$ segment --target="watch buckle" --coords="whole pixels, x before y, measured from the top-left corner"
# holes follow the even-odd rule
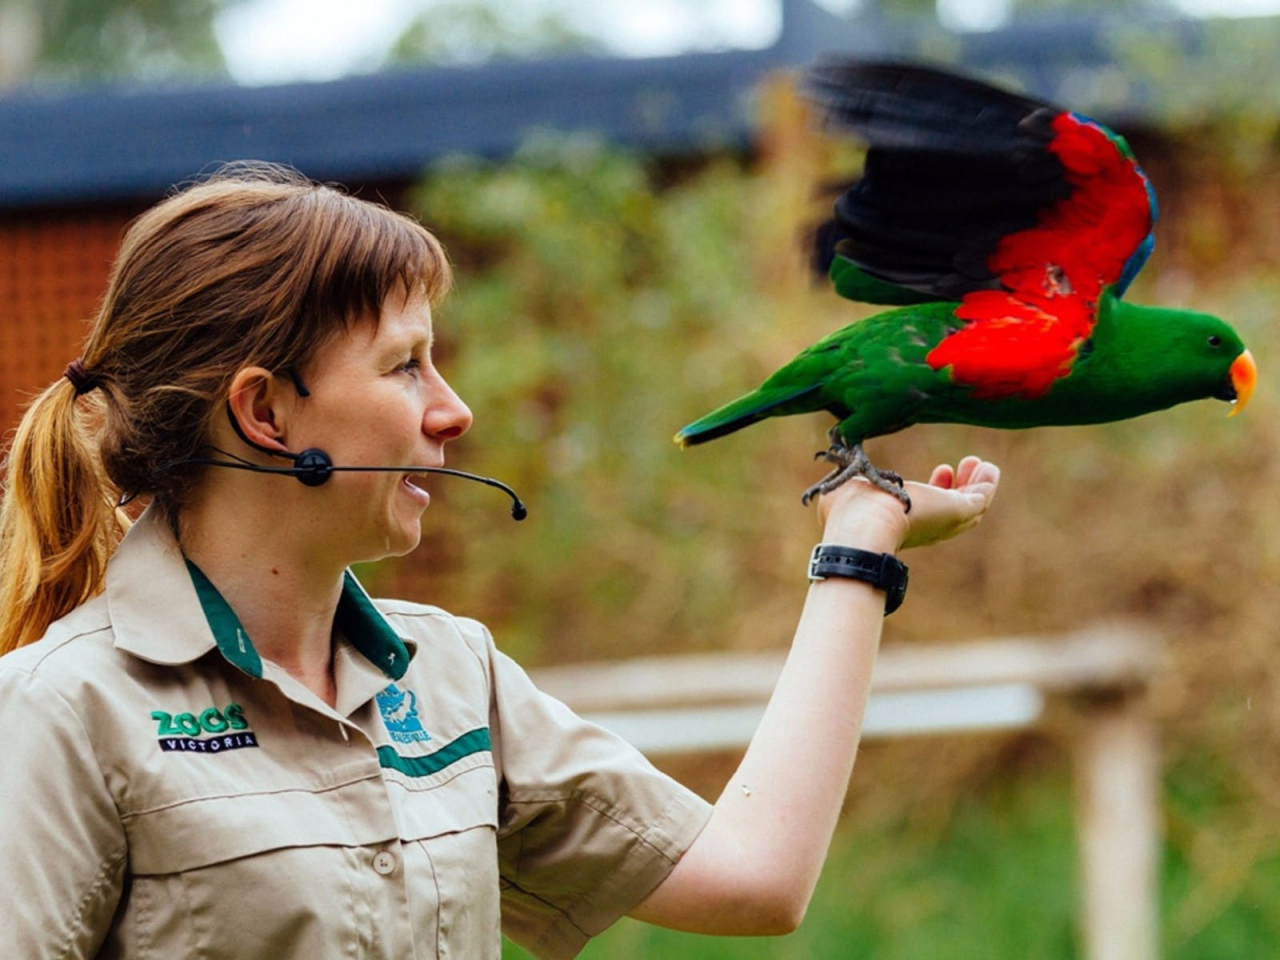
[[[821,543],[816,544],[811,552],[808,569],[808,580],[811,582],[820,582],[826,580],[826,577],[815,573],[817,563],[819,554],[824,544]]]

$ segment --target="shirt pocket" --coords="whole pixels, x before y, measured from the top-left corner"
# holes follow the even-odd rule
[[[468,828],[404,842],[402,846],[410,904],[409,915],[416,943],[434,946],[421,955],[432,957],[464,957],[470,960],[497,960],[501,952],[499,881],[497,865],[496,830],[492,825],[482,824]]]
[[[411,777],[398,770],[386,771],[388,787],[402,816],[403,857],[415,942],[434,946],[424,956],[497,959],[501,952],[497,831],[497,784],[491,759],[485,754],[428,777]]]
[[[354,783],[317,793],[293,791],[195,799],[126,817],[131,880],[113,938],[121,956],[194,958],[341,957],[397,957],[413,955],[404,918],[405,892],[379,865],[378,854],[399,846],[399,837],[379,780]],[[383,816],[369,816],[380,798]]]

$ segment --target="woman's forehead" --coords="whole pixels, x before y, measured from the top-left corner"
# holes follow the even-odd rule
[[[364,354],[378,355],[430,345],[433,337],[432,315],[430,305],[425,296],[408,298],[393,296],[388,298],[376,323],[371,318],[361,319],[325,341],[315,353],[312,364],[321,369],[353,360]]]
[[[384,303],[376,330],[371,332],[375,341],[382,340],[424,339],[430,343],[433,331],[431,305],[424,293],[405,298],[394,294]]]
[[[407,297],[393,293],[384,303],[376,323],[369,320],[353,324],[344,336],[337,338],[351,346],[372,346],[376,348],[391,344],[422,341],[430,342],[433,335],[433,323],[430,303],[424,295]]]

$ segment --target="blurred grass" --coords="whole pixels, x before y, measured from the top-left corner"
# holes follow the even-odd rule
[[[809,342],[868,313],[807,279],[799,237],[824,209],[809,188],[848,159],[848,149],[789,143],[786,128],[752,161],[730,158],[661,166],[586,142],[536,144],[502,167],[461,159],[431,172],[414,200],[422,219],[444,239],[458,268],[458,289],[437,315],[441,367],[477,413],[474,431],[451,447],[451,463],[510,481],[530,505],[530,519],[516,527],[477,489],[439,486],[421,551],[371,574],[375,590],[430,601],[489,622],[500,645],[529,665],[699,650],[776,648],[787,644],[804,592],[803,565],[818,529],[797,496],[822,470],[810,460],[829,423],[821,416],[772,420],[707,446],[679,452],[669,439],[680,425],[748,389]],[[1098,617],[1142,616],[1166,637],[1170,659],[1151,696],[1165,739],[1169,842],[1163,917],[1170,957],[1280,956],[1280,937],[1265,905],[1276,904],[1280,819],[1280,637],[1280,450],[1276,432],[1280,281],[1280,193],[1255,189],[1280,173],[1275,142],[1241,152],[1217,140],[1145,132],[1130,137],[1161,195],[1156,255],[1129,295],[1135,301],[1208,310],[1235,324],[1257,357],[1262,377],[1250,410],[1236,419],[1208,400],[1125,423],[1012,433],[951,426],[919,427],[870,443],[872,459],[915,477],[972,451],[999,462],[1005,475],[999,504],[982,526],[958,541],[912,555],[912,598],[886,626],[886,644],[1069,630]],[[1060,774],[1023,771],[998,742],[953,738],[877,746],[858,762],[854,806],[882,807],[883,838],[850,825],[828,871],[865,903],[846,921],[846,901],[825,892],[810,914],[822,944],[878,938],[876,956],[973,956],[1071,956],[1070,885],[1047,860],[1071,856],[1067,790]],[[916,941],[876,912],[913,899],[857,884],[901,859],[890,889],[920,890],[948,905],[956,888],[981,908],[946,907],[919,919],[938,939],[926,949],[896,953]],[[697,956],[856,956],[856,947],[773,947],[699,942]],[[614,956],[648,934],[621,927]],[[1015,940],[1001,941],[982,917],[1000,917]],[[1041,832],[1055,837],[1053,855],[1035,845]],[[921,823],[943,844],[920,846]],[[666,955],[666,941],[654,941],[645,955]],[[914,811],[896,826],[891,812]]]

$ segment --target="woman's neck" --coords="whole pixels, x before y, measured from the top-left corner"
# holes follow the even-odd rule
[[[340,564],[320,562],[288,534],[290,526],[256,522],[244,513],[254,508],[244,503],[237,505],[234,518],[206,504],[184,509],[179,518],[179,541],[184,554],[206,574],[232,608],[261,658],[274,662],[331,706],[337,700],[332,667],[334,618],[342,588],[344,568]]]

